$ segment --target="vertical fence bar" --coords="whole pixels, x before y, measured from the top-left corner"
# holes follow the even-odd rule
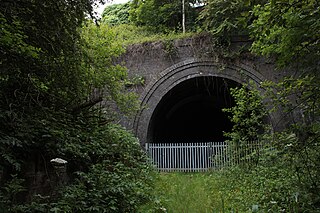
[[[158,144],[159,160],[160,164],[159,169],[162,171],[163,166],[164,162],[163,155],[164,149],[160,149],[160,147],[163,145],[160,143]]]
[[[161,161],[160,163],[159,153],[159,149],[157,149],[155,145],[157,144],[153,144],[153,146],[155,157],[156,164],[158,171],[161,165],[160,166]]]
[[[209,169],[210,168],[211,168],[210,164],[208,163],[210,163],[210,159],[211,155],[210,157],[210,151],[209,151],[211,148],[211,143],[209,142],[205,148],[205,163],[206,163],[205,167]]]
[[[221,142],[222,156],[223,162],[221,166],[221,168],[225,166],[226,161],[226,157],[225,152],[224,142]]]
[[[185,146],[186,150],[186,157],[185,161],[186,163],[185,170],[187,171],[189,167],[190,163],[190,155],[189,151],[190,151],[188,146]]]
[[[213,163],[212,159],[214,156],[214,148],[212,143],[211,142],[207,148],[207,164],[208,162],[207,167],[209,168],[213,168]]]
[[[207,171],[208,166],[207,168],[206,161],[207,157],[206,154],[206,150],[209,143],[205,143],[207,144],[203,143],[202,156],[203,154],[203,168],[206,168]]]
[[[196,143],[195,152],[195,160],[196,164],[195,162],[195,167],[194,171],[197,172],[199,172],[199,159],[198,158],[199,154],[198,156],[199,147],[199,143]]]
[[[191,168],[191,171],[194,172],[196,167],[196,159],[195,150],[196,152],[195,147],[195,143],[193,143],[191,147],[193,148],[191,148],[192,150],[192,160],[193,164]]]
[[[159,162],[158,159],[157,151],[154,147],[154,144],[150,144],[152,148],[152,157],[153,155],[152,159],[154,163],[154,165],[156,165],[158,169]]]
[[[202,148],[202,144],[201,142],[198,150],[198,157],[199,161],[198,159],[199,163],[198,165],[199,169],[198,171],[202,171],[203,170],[202,163],[202,153],[201,155]]]
[[[168,153],[169,158],[168,163],[168,167],[169,171],[171,171],[172,165],[172,156],[173,158],[172,153],[172,149],[171,145],[172,145],[170,142],[168,149],[167,147],[169,154]]]
[[[207,168],[212,168],[212,163],[211,159],[213,155],[212,150],[211,152],[212,148],[212,144],[210,142],[209,145],[207,148]]]
[[[184,143],[184,155],[185,153],[184,158],[184,164],[185,162],[184,168],[184,172],[186,172],[189,164],[188,163],[188,146],[187,148],[186,143]]]
[[[161,155],[160,150],[160,149],[156,147],[156,144],[154,144],[154,148],[156,153],[157,159],[158,169],[160,170],[162,166],[161,158],[160,153]],[[159,148],[159,144],[157,144],[158,146]]]
[[[167,146],[166,145],[168,144],[164,143],[163,144],[162,146],[164,147],[163,159],[164,159],[163,171],[166,171],[167,165],[167,154],[168,154],[167,150]]]
[[[198,172],[199,170],[198,162],[199,162],[198,158],[198,154],[199,144],[197,143],[196,142],[194,150],[195,154],[195,163],[194,172]]]
[[[164,158],[163,157],[164,149],[159,148],[162,147],[162,144],[160,144],[162,143],[158,144],[159,158],[159,162],[161,162],[160,168],[162,172],[162,168],[164,167]]]
[[[206,157],[207,159],[205,152],[206,154],[206,148],[208,144],[208,142],[205,147],[205,143],[203,143],[202,156],[203,156],[202,159],[203,157],[202,167],[207,169],[206,162]]]
[[[179,146],[179,152],[178,150],[179,154],[179,170],[183,169],[182,168],[182,147],[181,149],[182,145],[180,143]]]
[[[192,149],[189,143],[188,145],[190,146],[186,146],[188,147],[188,166],[187,171],[190,171],[190,168],[192,168],[192,157],[191,150],[192,152],[191,148]]]
[[[180,144],[175,144],[175,166],[174,166],[176,171],[177,170],[178,170],[179,167],[178,162],[179,164],[178,150],[178,145]]]
[[[192,164],[194,164],[193,160],[194,162],[193,155],[193,146],[192,148],[193,143],[192,142],[190,147],[189,145],[189,153],[190,151],[189,156],[190,160],[189,158],[190,165],[188,169],[189,173],[190,172],[194,165]]]
[[[170,170],[174,169],[175,167],[175,157],[174,153],[175,149],[174,143],[171,143],[171,165]]]
[[[182,154],[182,167],[181,171],[183,171],[184,173],[186,166],[186,160],[185,162],[186,157],[186,153],[185,144],[184,143],[180,144],[183,146],[181,146]]]
[[[203,170],[204,166],[203,168],[203,153],[202,155],[203,147],[203,143],[200,143],[199,156],[199,164],[200,170]]]
[[[191,157],[192,161],[192,165],[190,169],[192,172],[194,170],[195,166],[195,150],[194,143],[192,143],[191,149],[192,153]]]
[[[190,150],[188,146],[184,146],[186,147],[186,160],[185,158],[186,165],[185,170],[187,173],[189,166],[190,168]]]
[[[197,163],[197,172],[201,171],[200,170],[200,154],[199,153],[201,148],[199,143],[196,150],[196,157],[197,161],[196,159]]]
[[[202,144],[201,142],[200,146],[198,154],[199,154],[199,170],[202,171],[203,170],[202,161],[202,156],[201,151],[202,153]]]
[[[186,151],[186,155],[185,159],[186,157],[185,161],[186,163],[185,170],[187,173],[189,166],[190,168],[190,150],[188,146],[187,145],[186,143],[185,146]]]
[[[219,159],[217,168],[219,169],[220,168],[223,161],[222,156],[221,144],[219,141],[217,145],[219,154]]]

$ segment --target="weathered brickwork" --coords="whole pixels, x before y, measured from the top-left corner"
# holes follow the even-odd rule
[[[121,59],[127,68],[130,76],[139,76],[145,79],[145,84],[131,88],[136,91],[139,95],[143,108],[133,119],[128,119],[124,124],[128,129],[132,129],[135,135],[139,138],[142,145],[148,141],[148,134],[150,121],[153,113],[163,96],[180,83],[189,79],[204,76],[210,76],[224,78],[237,82],[241,84],[252,81],[259,85],[262,81],[266,80],[277,81],[284,76],[290,74],[286,71],[276,71],[273,62],[259,57],[254,56],[247,51],[239,54],[226,56],[226,52],[223,49],[215,47],[208,36],[198,36],[200,37],[184,39],[170,42],[158,42],[141,45],[134,45],[129,47],[126,53]],[[239,40],[232,44],[231,49],[235,52],[240,52],[241,47],[249,43]],[[277,115],[272,115],[271,121],[278,124]]]

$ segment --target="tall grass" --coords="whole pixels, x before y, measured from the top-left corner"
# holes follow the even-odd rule
[[[303,205],[297,197],[296,188],[292,183],[293,175],[280,168],[279,166],[259,167],[250,171],[236,167],[223,170],[204,173],[157,173],[153,192],[154,199],[154,203],[149,203],[141,208],[139,212],[143,213],[152,212],[185,213],[224,213],[237,212],[241,213],[252,212],[290,212],[294,213],[299,212],[298,207]]]
[[[217,181],[217,177],[222,178],[218,173],[160,173],[157,178],[154,190],[155,202],[145,206],[139,211],[144,213],[147,212],[190,213],[201,213],[230,212],[226,210],[231,209],[224,205],[224,201],[221,191],[219,191],[221,180]]]
[[[210,212],[212,204],[212,200],[210,196],[210,192],[207,186],[209,176],[206,174],[190,174],[173,173],[169,174],[161,174],[159,179],[158,186],[157,186],[163,202],[164,207],[166,208],[168,212]]]

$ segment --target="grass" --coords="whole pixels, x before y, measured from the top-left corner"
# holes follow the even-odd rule
[[[241,212],[246,212],[245,210],[241,211],[232,207],[234,202],[230,202],[230,196],[224,191],[227,181],[219,172],[209,172],[207,173],[161,173],[158,175],[153,193],[156,199],[154,203],[144,206],[140,212],[144,213],[148,212],[189,213],[196,213]],[[229,204],[226,205],[226,200]]]
[[[169,212],[211,212],[212,206],[212,200],[210,195],[210,191],[207,185],[209,176],[206,174],[189,174],[173,173],[168,174],[160,174],[158,185],[158,191],[161,196],[164,208]]]
[[[296,186],[292,184],[294,175],[278,165],[271,165],[267,167],[261,165],[251,170],[243,169],[238,167],[217,171],[202,173],[157,173],[154,187],[152,193],[154,201],[142,207],[139,212],[144,213],[154,212],[183,213],[225,213],[236,212],[240,213],[255,212],[263,213],[264,212],[293,212],[299,212],[297,209],[304,204],[302,199],[300,204],[294,196],[297,192]]]

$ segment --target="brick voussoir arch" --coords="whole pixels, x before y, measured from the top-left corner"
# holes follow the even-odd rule
[[[251,80],[259,85],[265,79],[259,72],[244,64],[236,63],[231,64],[225,63],[219,63],[209,60],[191,59],[176,64],[164,70],[152,81],[148,84],[140,97],[142,108],[135,116],[133,126],[135,134],[140,140],[142,146],[147,142],[149,125],[152,116],[155,109],[165,94],[177,85],[186,80],[198,77],[202,77],[204,76],[225,78],[241,84],[245,83]]]

